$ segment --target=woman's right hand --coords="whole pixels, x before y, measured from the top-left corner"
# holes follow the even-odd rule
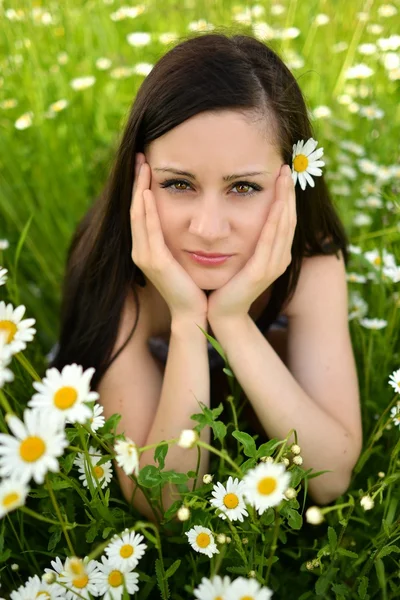
[[[158,290],[166,302],[171,312],[171,318],[184,315],[205,316],[207,312],[207,297],[181,265],[177,262],[166,245],[162,231],[154,195],[150,190],[151,180],[151,169],[143,153],[138,153],[136,157],[135,174],[130,211],[132,242],[132,259],[135,263]]]

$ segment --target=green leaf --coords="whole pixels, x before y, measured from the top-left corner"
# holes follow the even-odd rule
[[[138,480],[139,484],[145,487],[151,488],[160,484],[161,480],[161,476],[159,471],[156,466],[152,465],[147,465],[140,470]]]
[[[155,567],[157,582],[159,588],[161,592],[162,598],[164,600],[168,600],[170,596],[168,584],[167,580],[164,576],[164,572],[163,565],[158,557],[155,562]]]
[[[95,539],[97,536],[99,529],[101,525],[102,521],[99,523],[95,520],[90,526],[86,532],[85,538],[87,543],[92,543]]]
[[[234,374],[229,368],[225,367],[224,366],[223,371],[228,377],[233,378],[234,378]]]
[[[55,548],[57,544],[60,540],[62,535],[62,531],[61,527],[56,529],[55,529],[49,539],[48,544],[48,551],[50,552],[54,551]]]
[[[161,443],[155,448],[154,457],[154,461],[158,462],[159,469],[164,469],[165,463],[165,458],[168,452],[168,448],[169,448],[167,443]]]
[[[354,552],[348,550],[341,547],[339,547],[338,549],[337,547],[337,552],[342,555],[345,556],[352,558],[358,558],[358,554]]]
[[[219,439],[221,440],[225,438],[227,431],[226,425],[223,422],[219,421],[215,421],[212,425],[212,427],[215,439]]]
[[[338,596],[344,596],[344,597],[348,596],[349,592],[349,588],[343,584],[339,583],[339,584],[334,583],[331,588],[335,593]]]
[[[262,515],[260,518],[260,521],[263,526],[269,526],[274,522],[275,518],[275,513],[273,509],[274,508],[268,508]]]
[[[361,600],[364,600],[366,596],[369,580],[366,576],[363,576],[359,578],[360,583],[358,587],[358,593],[359,595]]]
[[[400,552],[400,548],[398,546],[394,545],[388,545],[381,549],[378,554],[378,558],[382,558],[392,553],[393,552],[399,553]]]
[[[331,555],[333,555],[335,551],[337,544],[337,535],[333,527],[329,526],[328,529],[328,537],[330,548]]]
[[[376,573],[382,593],[382,598],[386,598],[386,586],[385,567],[383,561],[379,558],[374,561]]]
[[[163,483],[167,481],[176,484],[183,484],[187,483],[188,478],[186,474],[182,473],[179,473],[174,470],[169,470],[160,473],[160,479]]]
[[[118,424],[122,417],[122,415],[118,413],[113,413],[105,422],[105,423],[101,429],[101,434],[106,434],[113,430],[115,431]],[[123,437],[120,438],[123,439]]]
[[[226,567],[226,570],[231,573],[247,576],[248,572],[248,569],[245,567],[234,566],[230,567]]]
[[[0,563],[2,562],[6,562],[9,558],[11,554],[11,549],[7,549],[1,554],[0,559]]]
[[[182,504],[182,501],[180,500],[176,500],[178,501],[174,501],[173,503],[164,514],[164,519],[168,520],[169,519],[173,517],[179,508]]]
[[[227,358],[221,346],[215,338],[214,338],[198,325],[199,329],[203,332],[207,339],[224,360],[226,364],[227,362]]]
[[[257,450],[257,455],[256,453],[257,458],[261,457],[262,456],[270,456],[275,448],[282,443],[281,441],[275,438],[273,438],[266,443],[262,443]]]
[[[244,450],[244,454],[249,457],[255,457],[257,452],[256,445],[253,437],[246,433],[236,430],[232,432],[232,436],[236,438],[243,446]]]
[[[165,576],[166,578],[170,578],[176,572],[179,567],[181,563],[181,559],[177,559],[167,570],[165,573]]]
[[[328,590],[329,585],[335,577],[336,573],[340,570],[337,568],[329,567],[327,571],[317,579],[315,586],[315,590],[317,595],[324,596]]]
[[[290,525],[292,529],[298,530],[302,528],[303,520],[302,515],[301,515],[296,511],[293,509],[289,509],[287,517],[289,525]]]
[[[115,527],[107,527],[103,530],[102,534],[102,538],[105,539],[107,539],[109,537],[110,533],[114,528]]]

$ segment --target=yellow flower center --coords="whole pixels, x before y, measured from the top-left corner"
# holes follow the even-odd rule
[[[86,574],[82,576],[72,580],[72,584],[77,588],[79,588],[81,589],[86,587],[88,583],[89,579],[87,575]]]
[[[37,593],[36,598],[38,598],[40,596],[45,596],[47,598],[51,598],[50,594],[48,592],[44,591],[41,591]]]
[[[268,495],[272,493],[276,488],[277,486],[276,479],[272,477],[266,477],[259,481],[257,488],[258,488],[258,492],[263,495]]]
[[[16,503],[19,500],[20,496],[19,494],[15,492],[12,492],[8,494],[3,498],[3,506],[7,508],[12,505]]]
[[[80,559],[72,558],[69,563],[69,569],[74,575],[78,575],[79,576],[85,573],[83,565],[81,560]]]
[[[129,544],[124,544],[120,549],[120,556],[124,558],[127,558],[131,556],[134,552],[134,548]]]
[[[202,548],[206,548],[210,543],[210,538],[209,534],[205,533],[201,533],[197,536],[196,541],[198,546]]]
[[[58,409],[64,410],[69,408],[74,405],[77,399],[78,394],[75,388],[67,386],[61,388],[55,393],[54,398],[54,404]]]
[[[6,333],[6,343],[11,343],[17,331],[17,327],[15,323],[11,321],[5,320],[1,321],[0,319],[0,331],[2,331]]]
[[[112,570],[114,571],[111,571],[108,577],[108,581],[109,585],[113,587],[117,587],[122,585],[124,580],[121,571],[117,570]]]
[[[46,446],[42,439],[36,436],[30,436],[23,441],[20,446],[20,455],[23,460],[27,462],[34,462],[38,460],[44,453],[46,449]]]
[[[243,596],[238,600],[254,600],[254,596]]]
[[[308,158],[304,155],[302,154],[298,154],[295,158],[293,162],[293,166],[296,171],[298,172],[302,172],[306,170],[309,164]]]
[[[227,508],[232,509],[237,507],[239,503],[239,498],[235,495],[237,494],[229,493],[225,495],[223,500],[224,504]]]
[[[380,265],[382,261],[380,257],[379,256],[375,258],[373,262],[374,262],[374,264],[379,266]]]
[[[97,478],[100,479],[104,476],[104,469],[100,466],[96,465],[95,467],[94,465],[94,472]]]

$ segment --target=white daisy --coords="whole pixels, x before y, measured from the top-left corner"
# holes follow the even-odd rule
[[[370,251],[364,252],[364,257],[372,264],[376,267],[381,267],[382,265],[386,267],[396,267],[396,260],[394,255],[390,253],[383,247],[382,256],[377,248]]]
[[[372,497],[367,494],[360,499],[360,504],[363,508],[365,511],[370,510],[374,507],[374,501]]]
[[[292,177],[295,185],[298,178],[301,187],[304,191],[307,183],[312,187],[315,185],[311,175],[318,176],[322,175],[322,170],[318,167],[326,165],[324,161],[318,160],[323,154],[323,148],[315,150],[318,142],[312,138],[311,138],[304,143],[304,139],[299,141],[293,145],[292,166]]]
[[[88,561],[86,556],[84,560],[74,557],[68,557],[65,562],[64,569],[58,576],[57,581],[67,586],[69,590],[64,589],[64,592],[66,600],[77,600],[76,592],[88,600],[90,599],[89,593],[95,596],[99,596],[99,588],[101,580],[101,575],[97,561],[93,560]]]
[[[145,553],[147,545],[141,542],[144,540],[144,536],[126,528],[120,536],[116,535],[112,538],[111,543],[104,549],[109,559],[110,565],[118,569],[126,570],[128,571],[136,567],[139,561]]]
[[[58,556],[54,561],[51,561],[51,566],[52,564],[53,569],[47,568],[44,569],[45,573],[43,576],[43,581],[49,580],[52,575],[52,579],[51,588],[56,590],[65,597],[65,592],[66,592],[65,588],[57,583],[59,581],[59,577],[64,571],[64,564]]]
[[[5,285],[5,284],[7,281],[7,276],[8,270],[0,267],[0,286]]]
[[[21,320],[25,312],[26,308],[23,304],[14,309],[12,304],[10,303],[6,306],[5,301],[0,301],[0,331],[4,331],[7,336],[7,344],[13,354],[18,353],[26,348],[26,342],[32,341],[36,330],[31,327],[36,321],[33,318]]]
[[[133,594],[139,590],[138,584],[139,578],[138,574],[130,570],[123,571],[112,566],[110,560],[103,555],[101,558],[102,563],[97,561],[98,568],[101,572],[100,577],[100,581],[98,585],[98,589],[99,595],[103,595],[103,600],[121,600],[125,586],[129,595]]]
[[[10,593],[10,600],[29,600],[38,598],[41,596],[50,600],[57,600],[65,597],[62,588],[57,589],[40,580],[39,575],[35,575],[28,578],[28,580],[15,591]]]
[[[400,394],[400,367],[399,369],[394,371],[389,377],[389,384],[393,387],[396,392]]]
[[[346,279],[348,282],[357,283],[366,283],[367,279],[365,276],[357,273],[351,272],[347,272],[346,275]]]
[[[368,305],[366,301],[357,293],[354,292],[350,294],[349,303],[349,309],[348,320],[351,320],[355,318],[363,318],[367,314],[368,310]]]
[[[10,382],[14,380],[14,375],[12,371],[6,367],[11,363],[11,358],[12,354],[9,347],[6,343],[6,335],[4,332],[0,332],[0,388],[3,388],[6,382]]]
[[[0,484],[0,519],[7,513],[25,504],[26,498],[29,492],[29,488],[25,483],[13,478],[6,478]]]
[[[248,471],[243,478],[244,485],[243,493],[246,501],[250,504],[255,507],[260,515],[268,508],[278,505],[284,497],[284,493],[289,485],[291,476],[286,470],[285,465],[281,463],[267,463],[261,462],[254,468]]]
[[[194,589],[194,596],[199,600],[218,600],[218,598],[225,598],[225,594],[229,587],[231,583],[230,577],[225,575],[222,579],[219,575],[216,575],[210,579],[203,577],[198,587]]]
[[[101,452],[90,445],[89,452],[90,460],[93,467],[93,472],[90,473],[90,467],[87,462],[84,452],[79,452],[74,460],[74,465],[77,466],[80,473],[79,479],[81,479],[84,486],[88,488],[87,472],[91,474],[93,486],[95,483],[94,477],[100,483],[102,489],[108,485],[112,478],[112,464],[110,460],[100,465],[96,465],[102,458]]]
[[[136,445],[130,438],[126,438],[123,440],[120,439],[115,442],[114,448],[116,455],[115,459],[118,465],[124,470],[127,475],[131,475],[132,473],[139,474],[139,456]]]
[[[235,580],[234,580],[226,591],[225,600],[242,600],[244,597],[247,600],[270,600],[273,594],[272,590],[267,587],[261,587],[259,583],[254,579],[246,579],[243,577],[239,577]]]
[[[219,481],[213,487],[212,494],[214,498],[210,500],[210,504],[221,511],[219,515],[224,521],[228,517],[230,521],[238,520],[243,522],[244,516],[248,516],[243,497],[243,491],[244,483],[237,478],[233,479],[230,475],[225,488]]]
[[[392,407],[390,412],[391,416],[392,419],[395,426],[399,426],[400,428],[400,403],[397,403],[397,405]]]
[[[93,411],[85,402],[99,399],[99,393],[90,390],[90,381],[95,371],[95,368],[90,368],[83,372],[83,367],[75,363],[64,366],[61,373],[55,368],[48,369],[45,376],[41,382],[33,382],[33,387],[38,391],[28,402],[28,406],[43,409],[56,416],[62,425],[65,425],[67,418],[69,423],[84,423],[93,416]]]
[[[95,432],[99,429],[104,426],[105,422],[105,418],[102,414],[104,410],[104,407],[96,402],[95,403],[92,410],[92,415],[90,419],[89,420],[89,426],[93,432]]]
[[[197,552],[205,554],[211,558],[213,554],[218,554],[219,552],[215,543],[213,534],[209,528],[197,525],[184,534],[188,537],[188,540],[194,550],[198,551]]]
[[[374,318],[371,319],[366,317],[361,319],[360,318],[359,322],[362,326],[368,329],[374,329],[376,330],[381,329],[387,326],[388,322],[386,320],[382,319]]]
[[[8,240],[4,239],[0,239],[0,250],[5,250],[9,248],[9,244]]]
[[[14,475],[24,482],[28,482],[32,477],[38,485],[44,483],[44,477],[47,471],[58,472],[60,467],[56,457],[61,456],[68,445],[64,430],[60,430],[58,419],[43,411],[36,409],[25,409],[22,422],[17,416],[9,414],[5,417],[9,428],[15,436],[0,433],[0,476],[6,477]]]

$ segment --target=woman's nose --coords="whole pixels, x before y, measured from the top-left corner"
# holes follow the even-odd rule
[[[191,220],[190,232],[205,240],[209,240],[211,241],[228,237],[230,230],[229,224],[227,216],[221,208],[214,209],[209,206],[200,208]]]

